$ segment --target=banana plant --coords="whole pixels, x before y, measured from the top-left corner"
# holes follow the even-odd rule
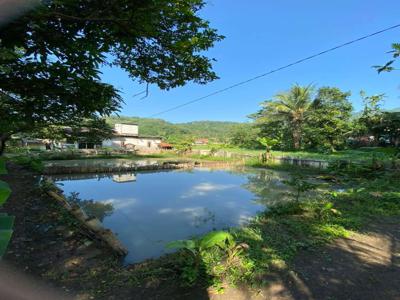
[[[219,264],[219,268],[223,268],[227,272],[231,266],[234,266],[237,259],[240,254],[249,247],[248,245],[243,243],[239,244],[236,243],[233,237],[229,232],[221,231],[213,231],[198,239],[180,240],[171,242],[166,245],[166,248],[171,249],[182,249],[187,256],[189,265],[183,267],[182,277],[190,284],[193,284],[199,275],[201,267],[202,259],[213,251],[219,249],[224,253],[223,264]],[[212,268],[211,272],[215,272],[216,268]]]
[[[267,137],[260,137],[256,139],[261,145],[265,146],[265,150],[266,150],[265,154],[265,158],[263,158],[263,162],[265,162],[271,159],[271,148],[276,145],[279,141],[276,139],[271,138]]]
[[[5,213],[0,213],[0,259],[4,255],[13,232],[14,216],[9,216]],[[4,204],[10,195],[11,194],[11,190],[9,186],[6,182],[0,180],[0,208]],[[0,174],[6,174],[7,172],[5,166],[4,160],[0,160]]]
[[[221,231],[214,231],[207,234],[200,239],[182,240],[173,241],[167,244],[166,247],[168,249],[182,249],[189,253],[195,260],[196,264],[200,258],[202,253],[211,249],[217,247],[225,252],[226,256],[226,262],[228,265],[239,255],[245,250],[248,249],[248,245],[243,243],[239,244],[236,243],[233,237],[229,232]]]

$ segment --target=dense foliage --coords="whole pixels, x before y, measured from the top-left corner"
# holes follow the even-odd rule
[[[313,86],[302,87],[295,84],[288,92],[278,94],[271,100],[266,101],[262,103],[262,109],[252,117],[261,130],[261,135],[271,137],[280,141],[280,148],[287,149],[316,148],[327,145],[331,148],[341,143],[338,139],[347,131],[352,108],[348,100],[349,93],[344,93],[336,88],[325,87],[319,89],[315,96]]]
[[[306,123],[304,131],[305,131],[305,143],[307,148],[318,149],[320,148],[333,150],[342,148],[345,145],[346,139],[351,133],[352,128],[350,122],[353,108],[348,99],[350,92],[341,92],[338,88],[322,87],[318,91],[316,96],[312,103],[310,113]]]
[[[204,5],[203,0],[103,1],[74,0],[62,1],[52,1],[41,1],[39,5],[27,13],[13,20],[0,29],[0,133],[1,147],[12,134],[51,124],[59,125],[72,124],[83,118],[94,118],[100,115],[108,115],[119,109],[122,100],[116,88],[100,80],[100,67],[104,65],[117,66],[128,72],[130,77],[149,84],[155,84],[163,90],[183,85],[190,80],[202,84],[218,78],[211,68],[211,59],[201,54],[223,38],[215,30],[209,27],[209,23],[198,16],[198,12]]]
[[[311,86],[303,87],[295,85],[287,92],[278,94],[272,99],[262,103],[262,110],[251,116],[255,122],[255,126],[259,128],[261,137],[268,137],[278,141],[275,148],[286,150],[295,150],[304,149],[330,152],[350,146],[364,146],[391,145],[398,146],[400,142],[400,113],[393,111],[385,111],[381,109],[381,102],[384,95],[377,95],[367,96],[364,92],[360,92],[364,102],[364,109],[359,115],[353,115],[353,107],[349,100],[350,92],[343,92],[339,89],[334,87],[323,87],[315,91]]]

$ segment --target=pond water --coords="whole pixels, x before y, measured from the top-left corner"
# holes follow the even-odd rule
[[[129,253],[126,258],[126,263],[138,262],[150,258],[155,258],[167,252],[165,248],[166,243],[174,240],[185,239],[217,229],[243,225],[253,216],[267,207],[277,202],[287,201],[292,198],[288,187],[282,182],[290,177],[287,173],[268,170],[247,169],[237,170],[212,170],[200,169],[151,172],[144,172],[117,174],[105,174],[73,175],[52,177],[55,182],[61,186],[67,196],[76,192],[81,206],[89,213],[99,218],[105,226],[114,232],[128,249]]]

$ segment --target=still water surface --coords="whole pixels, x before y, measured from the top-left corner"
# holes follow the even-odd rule
[[[145,259],[158,257],[167,252],[164,245],[170,241],[188,238],[205,233],[211,230],[243,225],[258,212],[278,201],[286,201],[290,198],[289,188],[282,182],[290,177],[287,173],[268,170],[247,169],[237,170],[222,170],[195,169],[155,172],[144,172],[120,174],[71,175],[53,177],[67,196],[74,192],[78,193],[81,206],[90,214],[97,216],[105,226],[115,232],[129,251],[125,263],[139,262]]]

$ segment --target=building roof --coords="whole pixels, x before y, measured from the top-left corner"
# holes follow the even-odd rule
[[[162,139],[162,137],[160,136],[150,136],[140,135],[137,137],[147,139]]]
[[[120,137],[139,137],[139,134],[137,133],[131,133],[133,134],[127,133],[119,133],[115,131],[114,130],[113,136]]]
[[[113,136],[116,137],[128,137],[142,139],[162,139],[162,137],[158,136],[147,136],[135,134],[128,134],[124,133],[122,134],[118,133],[114,133]]]
[[[159,145],[160,148],[173,148],[173,145],[170,144],[165,142],[161,142]]]
[[[117,125],[134,125],[138,126],[138,123],[122,123],[118,122],[120,123],[115,123],[114,126]]]

